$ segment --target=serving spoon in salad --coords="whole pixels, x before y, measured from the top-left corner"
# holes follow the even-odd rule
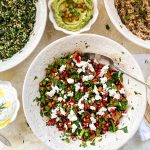
[[[94,61],[94,59],[100,63],[103,64],[111,66],[109,67],[113,67],[117,70],[120,71],[133,79],[141,83],[142,84],[143,84],[150,89],[150,85],[149,85],[146,83],[140,80],[126,72],[125,70],[119,67],[120,66],[115,63],[114,62],[111,58],[103,55],[92,53],[84,53],[84,57],[85,56],[90,59],[93,59]]]

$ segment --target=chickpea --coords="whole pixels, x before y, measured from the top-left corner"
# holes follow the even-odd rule
[[[67,9],[66,8],[62,10],[63,13],[67,12]]]
[[[68,15],[69,19],[70,18],[73,16],[70,12]]]
[[[79,4],[76,6],[79,8],[81,8],[81,5]]]
[[[49,102],[48,105],[50,108],[53,106],[51,102]]]
[[[66,8],[69,8],[69,4],[66,4]]]

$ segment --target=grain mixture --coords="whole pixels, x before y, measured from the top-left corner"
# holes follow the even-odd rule
[[[117,9],[118,13],[121,18],[122,21],[131,32],[136,35],[140,38],[144,40],[150,40],[150,0],[115,0],[115,5]]]

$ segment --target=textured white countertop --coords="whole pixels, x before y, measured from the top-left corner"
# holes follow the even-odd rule
[[[20,109],[16,120],[8,126],[2,130],[0,130],[0,134],[4,135],[6,137],[11,141],[12,145],[12,147],[8,148],[4,146],[4,145],[0,143],[0,150],[50,150],[47,146],[40,142],[33,134],[30,128],[27,124],[23,111],[21,98],[22,92],[22,88],[25,75],[28,68],[32,61],[35,57],[45,46],[59,38],[66,36],[64,33],[56,31],[50,21],[48,19],[46,29],[43,37],[41,41],[38,46],[29,58],[27,59],[22,63],[16,67],[8,71],[1,73],[0,74],[0,80],[8,80],[12,82],[13,86],[17,89],[19,98],[21,103],[21,107]],[[123,37],[114,27],[110,21],[108,17],[104,7],[103,0],[98,0],[99,14],[99,16],[96,22],[88,33],[93,33],[105,36],[110,38],[120,43],[125,47],[132,53],[134,54],[139,53],[150,54],[150,50],[147,50],[137,46],[132,43]],[[145,142],[141,142],[139,138],[137,133],[125,146],[120,149],[123,150],[150,150],[150,140]],[[107,24],[110,26],[110,30],[106,30],[105,26]]]

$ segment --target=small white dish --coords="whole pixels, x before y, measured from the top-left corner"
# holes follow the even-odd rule
[[[29,68],[24,81],[22,97],[23,102],[23,106],[26,118],[31,128],[35,135],[51,148],[55,150],[99,150],[115,150],[120,148],[124,144],[134,135],[138,128],[143,118],[146,106],[146,91],[145,87],[134,80],[124,75],[124,86],[126,91],[128,102],[128,115],[124,116],[120,122],[121,127],[128,126],[128,133],[124,133],[123,131],[119,130],[115,133],[108,132],[107,134],[102,136],[102,142],[96,142],[96,146],[92,146],[88,144],[88,147],[84,148],[79,146],[81,143],[81,141],[73,141],[69,144],[61,140],[60,136],[61,132],[58,131],[56,127],[50,127],[46,126],[46,122],[40,115],[40,109],[36,102],[33,102],[34,98],[39,97],[39,91],[38,93],[39,85],[40,81],[45,77],[45,69],[48,65],[54,61],[54,58],[58,58],[69,52],[72,53],[76,50],[83,53],[86,52],[92,52],[108,56],[111,58],[128,72],[132,75],[143,81],[144,81],[143,75],[139,66],[133,57],[125,48],[114,41],[102,36],[90,34],[77,34],[79,35],[74,35],[62,38],[52,43],[42,50],[34,60]],[[141,92],[141,95],[136,95],[135,92]]]
[[[16,119],[17,115],[20,105],[19,101],[17,97],[17,92],[14,87],[13,87],[9,81],[0,81],[0,129],[1,129],[7,126],[8,124],[12,122]]]
[[[12,68],[19,64],[27,58],[34,50],[39,43],[41,39],[45,29],[47,18],[47,5],[46,0],[38,0],[36,7],[37,7],[36,16],[36,21],[34,27],[34,29],[31,35],[29,40],[23,49],[19,52],[14,55],[10,58],[5,61],[0,60],[0,72],[2,72]]]
[[[95,22],[98,16],[99,12],[97,6],[97,0],[93,0],[94,5],[93,16],[93,17],[85,27],[80,30],[75,32],[64,29],[58,26],[58,25],[55,20],[52,9],[51,10],[51,6],[52,0],[49,0],[48,2],[48,6],[50,11],[49,14],[49,18],[50,20],[53,24],[55,29],[59,31],[61,31],[65,33],[70,35],[73,34],[78,34],[84,32],[89,31],[91,27]]]
[[[126,27],[122,22],[119,15],[118,14],[117,9],[116,9],[114,4],[114,0],[104,0],[105,7],[108,15],[110,19],[118,31],[125,37],[132,42],[144,48],[149,49],[150,49],[150,40],[144,40],[140,38],[135,35],[130,31],[126,28]]]

